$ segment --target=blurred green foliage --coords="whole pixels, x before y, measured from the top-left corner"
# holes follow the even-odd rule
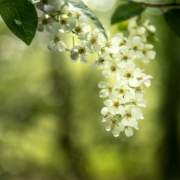
[[[171,78],[170,63],[179,58],[179,52],[180,42],[168,28],[161,16],[157,16],[151,19],[151,23],[157,27],[157,36],[161,42],[156,45],[157,54],[157,58],[149,64],[145,65],[139,62],[138,64],[145,69],[148,74],[153,75],[152,86],[146,90],[145,98],[148,102],[148,106],[143,111],[145,120],[139,122],[140,130],[135,132],[133,137],[127,138],[123,133],[119,138],[114,138],[111,133],[106,132],[101,121],[102,117],[99,110],[103,107],[103,100],[99,98],[97,83],[103,79],[99,71],[95,69],[90,70],[93,59],[86,65],[70,62],[68,55],[57,52],[50,52],[45,48],[50,39],[46,33],[41,34],[37,33],[35,38],[30,47],[27,47],[15,37],[10,32],[0,20],[0,153],[0,180],[99,180],[139,180],[143,179],[150,180],[157,180],[164,179],[166,167],[162,166],[166,164],[173,167],[176,165],[179,169],[179,159],[170,161],[165,161],[171,158],[168,149],[170,146],[175,157],[179,154],[179,150],[176,145],[177,141],[179,142],[179,123],[172,120],[176,127],[177,137],[172,136],[169,140],[175,144],[169,144],[168,138],[165,139],[167,133],[166,129],[171,127],[171,123],[167,126],[164,115],[172,114],[171,111],[161,111],[167,103],[167,96],[173,100],[170,106],[175,109],[175,105],[177,112],[172,112],[178,114],[179,107],[177,102],[179,102],[179,91],[166,94],[168,89],[169,79],[174,79],[176,83],[170,84],[173,89],[179,87],[178,79],[179,75],[178,62],[173,66],[175,74]],[[102,19],[107,29],[111,29],[108,19]],[[175,176],[167,176],[167,179],[179,179],[179,175],[175,175],[174,171],[170,170]],[[145,13],[143,18],[150,17]]]

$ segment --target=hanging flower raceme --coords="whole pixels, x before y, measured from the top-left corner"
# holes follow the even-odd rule
[[[144,99],[144,93],[143,86],[149,87],[151,85],[151,81],[152,76],[144,74],[144,71],[137,67],[135,63],[140,60],[145,63],[148,63],[155,58],[156,53],[153,49],[153,45],[147,43],[146,32],[155,33],[155,27],[149,24],[148,20],[140,26],[136,23],[136,19],[131,19],[128,28],[129,34],[127,38],[120,32],[110,39],[110,32],[108,41],[103,35],[99,29],[91,30],[91,26],[88,24],[85,16],[74,8],[71,8],[67,2],[62,0],[31,0],[44,11],[49,7],[47,14],[43,15],[39,18],[38,30],[42,32],[45,28],[52,35],[52,39],[48,45],[48,49],[53,50],[58,49],[60,52],[67,51],[70,57],[71,61],[76,62],[79,58],[82,64],[89,62],[89,54],[96,53],[98,56],[90,68],[96,67],[102,71],[102,75],[106,78],[106,81],[102,81],[97,85],[101,89],[99,93],[100,98],[107,98],[104,101],[104,106],[100,112],[103,116],[102,121],[107,131],[112,131],[113,136],[118,137],[122,131],[128,137],[133,135],[133,129],[138,130],[138,122],[144,118],[140,108],[145,107],[147,103]],[[68,48],[63,40],[63,37],[70,34],[73,38],[72,47]],[[109,77],[114,77],[114,82],[112,83],[106,82]],[[78,44],[75,43],[75,39],[78,39]]]

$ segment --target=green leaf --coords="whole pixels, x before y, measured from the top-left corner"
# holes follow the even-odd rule
[[[0,13],[5,23],[12,32],[19,38],[28,45],[31,43],[34,37],[36,31],[38,20],[36,11],[34,6],[26,0],[0,0]]]
[[[156,44],[161,42],[160,39],[157,38],[155,34],[155,33],[148,32],[147,35],[147,42],[152,44]]]
[[[119,26],[117,26],[119,31],[127,31],[127,29],[129,21],[127,20],[128,21],[124,21],[117,24]]]
[[[176,8],[172,9],[171,9],[165,13],[164,12],[164,17],[167,24],[172,31],[179,37],[180,37],[180,17],[179,19],[180,15],[180,9]]]
[[[100,30],[107,39],[107,35],[104,28],[102,24],[91,9],[86,6],[81,0],[66,0],[66,2],[70,3],[70,4],[78,9],[86,16],[95,24],[98,29],[100,29]]]
[[[111,24],[113,24],[123,21],[127,20],[133,17],[141,14],[145,9],[145,7],[140,3],[131,2],[127,2],[127,3],[122,4],[116,8],[116,9],[113,15],[112,16],[111,20]]]

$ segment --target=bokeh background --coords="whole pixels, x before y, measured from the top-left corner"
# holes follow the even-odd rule
[[[156,37],[160,40],[154,45],[157,52],[156,59],[149,64],[145,64],[139,63],[139,66],[145,69],[146,73],[153,76],[152,86],[146,90],[145,98],[148,102],[147,106],[143,111],[145,120],[139,122],[139,131],[134,130],[134,135],[128,139],[122,132],[120,137],[114,138],[110,132],[106,132],[101,121],[102,117],[100,111],[103,106],[103,99],[99,99],[99,90],[97,85],[103,78],[97,69],[89,70],[93,62],[93,57],[85,66],[79,62],[71,63],[67,53],[52,52],[48,51],[46,47],[51,37],[46,33],[41,33],[37,32],[32,44],[28,47],[11,33],[1,19],[0,21],[0,180],[140,180],[144,179],[149,180],[180,180],[180,120],[180,40],[169,30],[159,10],[149,9],[142,16],[143,20],[147,18],[157,27]],[[116,5],[116,1],[89,1],[85,1],[91,7],[104,25],[113,34],[117,33],[120,28],[122,29],[122,25],[110,26],[110,19]],[[66,43],[70,43],[71,39],[66,39]]]

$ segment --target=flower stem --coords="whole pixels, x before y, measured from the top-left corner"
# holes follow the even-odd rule
[[[72,35],[73,43],[73,48],[75,45],[75,41],[74,34]]]

